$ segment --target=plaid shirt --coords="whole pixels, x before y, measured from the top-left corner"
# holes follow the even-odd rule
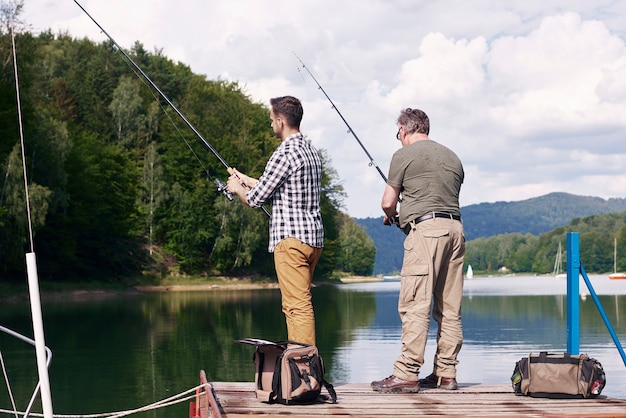
[[[269,234],[269,252],[273,252],[275,246],[282,240],[288,237],[296,238],[309,245],[319,248],[323,247],[323,240],[324,234],[320,206],[322,163],[316,149],[299,132],[285,139],[276,149],[268,161],[264,171],[255,187],[248,191],[246,195],[250,207],[261,207],[268,199],[272,198],[272,210]]]

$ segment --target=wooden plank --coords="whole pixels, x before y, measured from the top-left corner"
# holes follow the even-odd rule
[[[200,381],[203,389],[196,392],[196,399],[192,404],[194,408],[190,410],[190,414],[189,418],[222,418],[222,410],[215,396],[215,393],[212,385],[207,381],[205,372],[201,369],[200,374]]]
[[[263,403],[256,399],[253,382],[214,382],[208,385],[207,400],[211,418],[239,418],[256,416],[271,417],[294,417],[317,418],[332,416],[333,418],[354,417],[404,417],[408,416],[438,418],[463,416],[476,418],[491,417],[572,418],[595,417],[599,418],[620,417],[626,418],[626,400],[615,399],[602,396],[595,399],[558,399],[536,398],[515,395],[510,385],[502,384],[461,384],[458,391],[449,391],[438,389],[424,389],[416,394],[385,394],[372,391],[368,383],[335,385],[338,397],[338,403],[318,403],[310,405],[287,405]]]

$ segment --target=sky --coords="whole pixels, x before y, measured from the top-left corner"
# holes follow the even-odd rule
[[[626,196],[626,2],[610,0],[542,0],[472,0],[291,0],[77,0],[118,44],[127,50],[137,41],[150,51],[160,50],[166,56],[213,80],[236,81],[253,101],[268,105],[271,97],[290,95],[300,98],[305,109],[301,129],[317,148],[326,150],[346,194],[344,210],[353,218],[382,217],[380,203],[385,184],[376,166],[387,176],[391,156],[402,145],[395,139],[397,115],[405,107],[425,110],[431,122],[430,138],[452,149],[464,163],[465,178],[460,197],[461,207],[486,202],[523,200],[555,192],[607,198]],[[34,34],[47,30],[100,42],[108,39],[73,0],[25,0],[22,19]],[[353,135],[306,69],[310,71],[352,129]],[[201,132],[210,143],[211,132]]]

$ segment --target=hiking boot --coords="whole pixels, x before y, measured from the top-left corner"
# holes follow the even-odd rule
[[[420,385],[418,381],[411,381],[402,379],[393,375],[379,381],[373,381],[371,384],[372,389],[375,391],[385,393],[417,393],[420,389]]]
[[[433,373],[423,379],[420,379],[419,382],[420,386],[426,388],[438,388],[448,390],[457,390],[458,386],[457,382],[455,378],[438,377]]]
[[[455,378],[450,378],[440,377],[439,380],[438,388],[448,390],[457,390],[458,386],[457,382]]]

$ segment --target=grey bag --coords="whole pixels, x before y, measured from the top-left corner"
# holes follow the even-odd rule
[[[535,397],[562,398],[594,398],[600,394],[606,383],[605,373],[600,363],[586,354],[572,355],[566,353],[552,354],[545,352],[533,353],[517,362],[511,379],[515,395],[525,395]]]

